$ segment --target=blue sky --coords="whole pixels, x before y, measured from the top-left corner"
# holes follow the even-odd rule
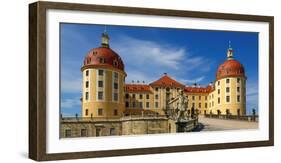
[[[258,108],[258,33],[246,32],[215,31],[163,28],[135,27],[117,26],[107,26],[107,31],[110,37],[110,47],[121,56],[125,65],[125,70],[127,74],[126,82],[129,83],[133,80],[145,81],[145,83],[149,83],[161,77],[164,72],[178,81],[188,85],[196,82],[202,85],[206,85],[215,80],[215,74],[218,66],[226,60],[226,52],[229,45],[229,41],[231,41],[231,45],[234,50],[234,58],[244,65],[247,78],[247,93],[246,97],[247,101],[247,112],[250,113],[252,108]],[[80,116],[81,108],[80,98],[81,94],[82,74],[80,70],[82,66],[84,57],[92,48],[99,47],[101,42],[101,34],[104,30],[104,26],[99,25],[79,24],[68,24],[62,23],[60,37],[61,45],[61,111],[64,116],[74,116],[77,112]]]

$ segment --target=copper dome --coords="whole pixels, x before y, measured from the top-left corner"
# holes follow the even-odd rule
[[[227,60],[222,64],[220,65],[217,71],[216,75],[216,79],[218,80],[222,78],[229,77],[240,77],[238,76],[244,77],[245,75],[245,73],[243,65],[236,60],[234,59],[229,59],[231,60]]]
[[[124,66],[123,62],[121,58],[118,54],[108,47],[101,47],[97,48],[93,48],[93,49],[89,51],[84,60],[84,66],[90,65],[94,65],[98,66],[99,65],[103,66],[107,66],[119,69],[123,71],[124,71]]]

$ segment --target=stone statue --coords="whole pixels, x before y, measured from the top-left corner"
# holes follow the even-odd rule
[[[178,120],[185,119],[185,120],[189,117],[186,117],[187,113],[187,106],[188,100],[186,96],[184,94],[183,90],[180,90],[180,93],[178,97],[178,104],[177,108],[178,108],[177,118]]]
[[[177,101],[178,101],[177,103],[177,107],[175,112],[176,114],[176,119],[177,121],[186,120],[188,119],[188,111],[187,113],[188,100],[186,96],[184,94],[183,90],[180,90],[179,93],[178,97],[175,98],[168,102],[168,104],[171,104]]]

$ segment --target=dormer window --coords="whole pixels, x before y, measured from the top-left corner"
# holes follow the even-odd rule
[[[114,67],[117,67],[118,66],[118,62],[119,61],[115,60],[113,62]]]
[[[91,60],[91,58],[88,58],[87,60],[87,64],[90,64]]]
[[[105,59],[103,58],[99,58],[99,62],[102,64],[106,63],[105,62]]]

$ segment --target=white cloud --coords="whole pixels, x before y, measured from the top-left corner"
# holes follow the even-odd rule
[[[185,71],[194,69],[202,64],[206,63],[206,59],[202,57],[194,57],[189,54],[186,49],[181,47],[177,47],[173,45],[155,42],[147,40],[142,40],[125,36],[121,36],[118,41],[113,44],[113,48],[121,55],[126,64],[132,61],[135,67],[140,66],[144,67],[147,66],[155,68],[164,68],[168,69],[179,70],[184,68]]]
[[[112,44],[112,48],[121,56],[125,64],[125,70],[127,74],[126,82],[131,82],[132,80],[137,81],[144,81],[148,83],[152,82],[160,78],[163,73],[168,73],[172,77],[177,80],[183,83],[191,83],[195,81],[199,82],[206,78],[201,75],[195,79],[185,79],[185,77],[190,76],[194,76],[194,70],[197,73],[210,71],[210,63],[208,59],[204,57],[200,56],[194,56],[190,54],[186,48],[180,47],[176,45],[172,45],[168,43],[158,42],[147,40],[143,40],[130,37],[126,36],[121,36],[119,35]]]
[[[192,79],[179,79],[179,81],[185,84],[189,84],[198,83],[204,80],[205,78],[205,76],[200,76],[200,77]]]
[[[63,99],[61,102],[61,106],[63,109],[68,108],[72,108],[76,107],[81,106],[81,103],[80,98],[76,97],[75,98]]]
[[[82,89],[82,80],[80,79],[62,79],[61,84],[61,91],[65,93],[78,93],[83,91],[81,91]]]

